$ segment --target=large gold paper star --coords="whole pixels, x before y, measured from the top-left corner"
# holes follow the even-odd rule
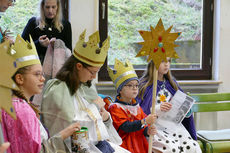
[[[10,42],[8,41],[6,41],[1,44],[0,45],[0,73],[1,71],[0,80],[0,107],[3,109],[10,115],[15,119],[16,119],[16,114],[15,116],[14,108],[12,104],[12,93],[11,89],[19,90],[17,86],[12,79],[12,77],[17,70],[17,65],[14,61],[13,57],[6,53],[10,50]]]
[[[148,55],[148,57],[147,61],[153,60],[154,63],[157,69],[158,69],[160,64],[164,59],[165,63],[167,61],[167,57],[173,58],[177,58],[179,57],[174,49],[176,47],[178,47],[178,45],[174,44],[175,40],[179,37],[181,33],[180,32],[176,33],[170,33],[172,26],[165,30],[161,18],[155,28],[155,30],[151,25],[150,28],[151,31],[139,31],[140,34],[144,40],[144,42],[142,42],[138,43],[142,45],[141,51],[140,49],[139,53],[135,57],[146,56]]]

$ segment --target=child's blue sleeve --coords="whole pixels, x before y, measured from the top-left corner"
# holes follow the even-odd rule
[[[97,95],[99,96],[103,99],[107,97],[110,97],[112,100],[112,97],[108,95],[100,94]]]
[[[3,37],[2,33],[0,31],[0,43],[2,43]]]
[[[186,113],[186,118],[188,118],[192,115],[192,111],[191,108],[187,114]]]
[[[124,122],[119,128],[118,130],[120,130],[120,129],[124,131],[125,132],[130,133],[128,132],[133,132],[141,130],[142,128],[141,120],[136,120],[132,122],[128,121]]]

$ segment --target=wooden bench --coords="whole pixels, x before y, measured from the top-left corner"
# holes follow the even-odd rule
[[[202,144],[201,145],[201,149],[202,149],[204,153],[221,153],[226,152],[224,153],[230,152],[230,129],[224,129],[222,130],[212,130],[214,131],[203,130],[197,131],[197,135],[198,139]],[[200,94],[188,94],[196,100],[195,104],[193,105],[192,110],[194,113],[201,112],[209,112],[226,111],[230,111],[230,93],[204,93]],[[230,122],[230,119],[226,119],[226,122]]]

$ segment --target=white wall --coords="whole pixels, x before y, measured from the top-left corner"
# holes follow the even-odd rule
[[[229,79],[230,73],[230,50],[229,52],[230,44],[230,19],[230,10],[229,12],[230,4],[230,0],[216,0],[220,2],[220,25],[219,30],[220,30],[219,49],[219,67],[218,65],[219,73],[219,80],[223,81],[223,84],[220,85],[219,92],[230,92],[230,77]],[[230,117],[230,112],[223,112],[217,114],[217,128],[230,128],[230,122],[228,118],[229,115]]]
[[[229,9],[230,5],[230,1],[228,0],[215,0],[215,13],[214,34],[214,52],[213,57],[215,62],[213,67],[215,73],[213,78],[222,81],[223,83],[219,85],[218,92],[230,92],[230,83],[229,76],[230,72],[229,65],[229,59],[230,53],[228,50],[228,46],[230,38],[230,20],[229,22],[230,14]],[[202,115],[198,115],[198,119],[197,124],[198,129],[207,129],[207,126],[209,130],[215,129],[219,129],[230,128],[230,122],[228,118],[229,115],[230,117],[230,113],[228,110],[227,112],[209,113],[202,113]]]
[[[86,29],[86,40],[88,40],[88,36],[98,30],[98,0],[71,0],[70,3],[70,18],[72,29],[73,47],[75,47],[75,45],[77,41],[80,34]]]

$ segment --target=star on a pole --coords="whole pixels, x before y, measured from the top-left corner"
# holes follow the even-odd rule
[[[167,57],[173,58],[177,58],[179,57],[176,52],[174,48],[179,46],[175,44],[174,45],[175,40],[180,36],[181,32],[175,33],[170,33],[172,26],[171,26],[166,30],[165,31],[164,26],[161,19],[158,22],[158,23],[154,29],[151,25],[150,27],[150,31],[139,31],[140,34],[144,40],[144,42],[142,42],[138,43],[142,45],[142,47],[141,49],[136,56],[137,57],[144,56],[148,56],[147,62],[148,61],[153,60],[154,63],[157,69],[158,69],[160,64],[164,59],[165,63],[167,61]]]

